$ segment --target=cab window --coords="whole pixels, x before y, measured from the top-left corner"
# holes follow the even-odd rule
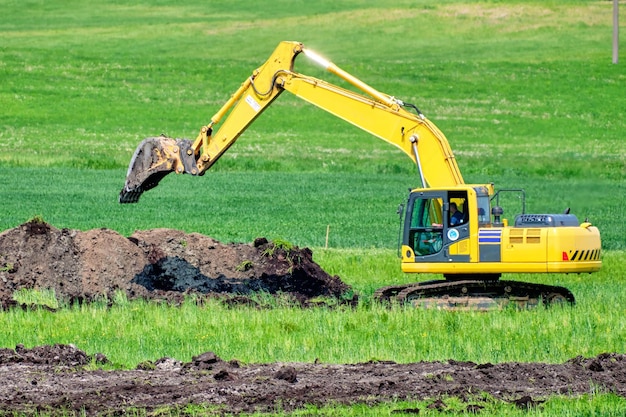
[[[469,221],[469,215],[467,193],[466,191],[458,191],[456,192],[450,192],[448,196],[449,200],[448,213],[448,225],[451,227],[456,227],[464,224]]]
[[[438,198],[434,198],[430,199],[427,198],[415,200],[415,205],[413,209],[411,223],[411,228],[431,227],[434,225],[438,225],[442,224],[442,199]]]
[[[412,212],[409,236],[409,244],[417,256],[431,255],[440,252],[443,246],[443,230],[442,223],[443,217],[442,210],[443,202],[441,198],[423,198],[414,200],[414,206]]]

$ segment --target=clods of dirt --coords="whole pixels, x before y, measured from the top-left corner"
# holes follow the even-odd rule
[[[97,360],[72,346],[57,345],[0,350],[0,410],[11,415],[16,412],[28,414],[105,416],[123,415],[130,410],[162,410],[164,406],[183,408],[193,404],[207,406],[226,415],[259,412],[271,412],[279,408],[287,412],[300,409],[307,405],[321,406],[331,404],[367,404],[403,400],[426,400],[428,409],[449,411],[446,399],[452,396],[466,403],[465,410],[480,413],[490,398],[508,402],[524,409],[540,407],[546,398],[555,395],[576,396],[601,391],[626,397],[626,354],[604,354],[591,358],[577,358],[561,364],[525,363],[501,363],[486,367],[470,362],[424,362],[404,364],[389,362],[370,362],[358,364],[284,363],[242,365],[238,360],[225,361],[213,352],[200,353],[187,363],[170,358],[144,362],[134,370],[119,371],[90,370],[85,364]],[[420,414],[419,408],[396,409],[394,414]]]
[[[0,233],[0,303],[5,308],[16,304],[12,300],[14,292],[21,289],[53,289],[57,297],[73,302],[88,302],[102,297],[110,299],[120,290],[130,299],[140,298],[151,299],[182,300],[185,294],[229,294],[230,304],[244,303],[242,297],[254,293],[285,294],[304,304],[317,297],[345,299],[352,289],[336,276],[331,276],[315,263],[311,249],[280,245],[260,237],[251,244],[225,244],[205,235],[170,229],[156,229],[136,232],[128,238],[108,229],[95,229],[84,231],[56,228],[37,219]]]
[[[23,344],[18,344],[15,349],[0,348],[0,364],[4,365],[13,364],[53,365],[73,367],[85,366],[93,362],[100,364],[105,364],[109,362],[105,355],[99,353],[90,356],[81,350],[72,345],[64,345],[60,344],[52,345],[40,346],[29,349],[25,348]]]

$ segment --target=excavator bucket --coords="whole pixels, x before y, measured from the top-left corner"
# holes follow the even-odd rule
[[[119,195],[119,202],[123,204],[126,203],[136,203],[143,192],[148,190],[157,186],[161,179],[171,172],[183,172],[184,168],[180,158],[180,150],[179,141],[165,136],[159,137],[152,137],[144,139],[135,150],[128,169],[125,184]]]

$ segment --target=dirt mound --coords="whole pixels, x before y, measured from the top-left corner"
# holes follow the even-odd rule
[[[100,364],[108,363],[108,359],[102,354],[98,354],[90,356],[81,350],[72,345],[63,345],[61,344],[40,346],[29,349],[20,344],[14,349],[0,348],[0,364],[24,364],[47,365],[58,365],[74,367],[79,366],[85,366],[93,361]]]
[[[0,234],[0,301],[4,307],[12,305],[13,292],[20,289],[53,289],[59,298],[77,302],[91,301],[99,297],[111,298],[117,291],[123,291],[129,299],[137,298],[179,300],[187,293],[248,295],[255,292],[284,293],[304,303],[313,298],[321,296],[341,298],[351,289],[337,277],[332,277],[313,261],[311,249],[279,245],[264,238],[256,239],[253,244],[224,244],[204,235],[169,229],[138,231],[128,238],[108,229],[96,229],[85,231],[58,229],[44,222],[33,220]]]
[[[375,403],[408,399],[427,400],[427,408],[449,411],[448,399],[453,396],[463,403],[466,412],[479,412],[495,399],[509,402],[523,409],[541,406],[545,398],[555,395],[577,396],[594,392],[610,392],[626,397],[626,355],[611,353],[587,359],[579,357],[562,364],[522,363],[483,364],[456,361],[401,364],[390,362],[373,362],[345,365],[306,363],[241,364],[235,360],[225,361],[212,352],[202,353],[186,363],[170,358],[140,363],[135,370],[121,371],[85,370],[85,360],[97,360],[72,346],[57,345],[25,349],[0,349],[0,409],[8,413],[19,412],[52,415],[124,415],[129,410],[144,409],[150,412],[166,406],[180,407],[181,411],[190,404],[205,405],[218,409],[225,414],[269,412],[279,409],[289,412],[308,405]],[[398,409],[393,412],[416,414],[418,409]]]

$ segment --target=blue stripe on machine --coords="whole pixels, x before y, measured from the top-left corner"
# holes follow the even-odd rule
[[[480,229],[479,232],[479,243],[501,243],[501,238],[502,230],[495,229]]]

